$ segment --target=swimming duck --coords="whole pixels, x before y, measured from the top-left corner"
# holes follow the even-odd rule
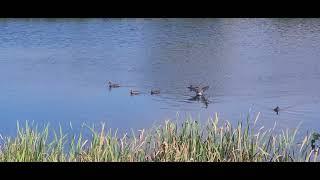
[[[132,95],[136,95],[141,94],[139,93],[141,92],[137,91],[130,90],[130,94]]]
[[[160,90],[151,90],[150,94],[151,92],[151,95],[157,94],[160,94]]]
[[[206,86],[201,88],[196,88],[196,89],[192,91],[195,91],[197,96],[202,96],[204,91],[205,91],[210,88],[208,87],[210,86]]]
[[[116,88],[120,87],[120,85],[115,83],[113,83],[110,81],[107,83],[109,84],[109,88]]]
[[[273,109],[277,114],[278,116],[278,114],[280,110],[280,109],[277,105],[277,107]]]

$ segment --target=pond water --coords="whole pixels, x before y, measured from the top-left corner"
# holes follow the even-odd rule
[[[320,101],[320,19],[0,19],[0,133],[8,135],[15,134],[17,121],[23,122],[27,120],[40,124],[49,123],[53,126],[61,125],[68,129],[70,122],[74,128],[84,123],[95,124],[105,122],[108,127],[117,128],[121,131],[148,128],[161,123],[168,119],[182,119],[190,115],[204,122],[218,112],[220,119],[235,123],[249,115],[253,118],[261,111],[258,125],[272,128],[275,122],[279,128],[295,128],[300,122],[303,130],[320,130],[320,114],[318,109]],[[210,85],[204,96],[209,101],[207,105],[200,100],[192,99],[195,94],[186,88],[190,85]],[[106,84],[110,80],[123,86],[109,90]],[[160,89],[161,94],[151,96],[150,91],[153,87]],[[140,95],[130,96],[130,89],[142,91]],[[272,109],[277,106],[285,109],[277,115]]]

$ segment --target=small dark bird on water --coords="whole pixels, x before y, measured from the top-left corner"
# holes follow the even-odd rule
[[[151,92],[151,95],[157,94],[160,94],[160,90],[151,90],[150,94]]]
[[[209,89],[209,86],[206,86],[201,88],[196,88],[196,89],[192,91],[195,91],[197,96],[202,96],[204,92],[208,89]]]
[[[116,88],[120,87],[120,85],[115,83],[113,83],[110,81],[107,83],[109,84],[109,88]]]
[[[141,93],[138,91],[130,90],[130,95],[137,95]]]
[[[280,109],[278,105],[277,107],[273,109],[277,114],[278,116]]]

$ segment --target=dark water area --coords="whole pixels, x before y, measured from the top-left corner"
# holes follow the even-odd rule
[[[276,121],[278,128],[295,128],[300,122],[303,130],[320,130],[320,114],[318,109],[320,100],[320,19],[0,19],[0,134],[15,135],[17,121],[23,122],[27,120],[40,124],[50,123],[54,128],[60,124],[68,130],[70,122],[74,128],[84,123],[99,124],[104,121],[108,127],[117,128],[121,131],[130,131],[131,128],[136,129],[148,128],[161,123],[168,119],[176,120],[178,115],[181,120],[190,115],[204,122],[217,111],[221,120],[228,120],[234,123],[245,118],[249,113],[252,118],[261,112],[258,122],[259,126],[272,127]],[[204,96],[208,101],[207,106],[201,99],[193,98],[195,94],[186,87],[190,85],[210,85]],[[109,91],[106,83],[110,80],[123,86]],[[153,87],[161,90],[161,94],[151,96],[150,91]],[[130,89],[142,91],[140,95],[130,96]],[[277,106],[284,109],[277,115],[272,109]]]

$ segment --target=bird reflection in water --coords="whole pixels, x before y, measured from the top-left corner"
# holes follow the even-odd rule
[[[202,95],[202,96],[195,95],[197,96],[192,97],[187,100],[191,101],[195,101],[203,103],[205,106],[205,108],[208,108],[208,106],[210,102],[211,101],[207,100],[209,99]]]

